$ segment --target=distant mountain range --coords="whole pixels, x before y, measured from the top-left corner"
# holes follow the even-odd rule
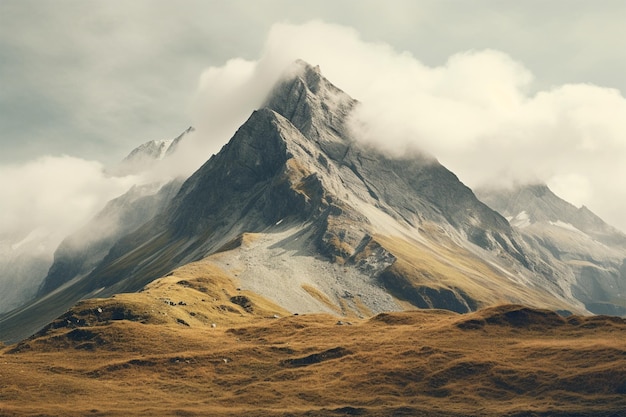
[[[174,139],[162,140],[154,140],[144,143],[131,151],[127,157],[122,160],[120,164],[111,170],[111,174],[121,176],[140,173],[152,168],[167,157],[172,155],[177,151],[180,144],[188,135],[194,131],[194,127],[190,127]]]
[[[121,292],[139,291],[147,284],[195,261],[211,262],[231,275],[241,289],[257,292],[291,313],[323,311],[346,315],[367,316],[385,311],[419,308],[440,308],[462,313],[497,304],[515,303],[572,313],[626,314],[626,235],[609,226],[583,206],[580,210],[555,196],[545,185],[530,185],[504,190],[479,190],[477,195],[432,156],[416,153],[393,158],[361,142],[347,126],[350,114],[359,103],[324,78],[319,69],[299,60],[285,74],[260,109],[255,110],[224,147],[186,180],[176,180],[166,185],[136,187],[110,203],[96,218],[61,244],[35,299],[0,317],[0,340],[15,341],[30,336],[84,297],[108,297]],[[121,172],[144,169],[174,150],[184,135],[172,142],[151,142],[133,151],[120,167]]]
[[[609,225],[585,207],[578,208],[556,196],[545,184],[535,184],[500,190],[477,190],[479,197],[486,203],[507,217],[509,221],[524,237],[528,244],[537,250],[545,260],[562,271],[568,278],[569,290],[574,298],[584,303],[587,310],[597,314],[626,315],[624,300],[626,293],[626,235]]]
[[[44,294],[59,283],[66,282],[87,271],[103,258],[116,240],[154,215],[169,193],[175,192],[182,182],[180,178],[167,186],[159,196],[155,195],[164,184],[157,182],[135,186],[122,196],[112,201],[86,225],[79,231],[63,240],[55,251],[57,237],[41,230],[33,230],[25,235],[0,235],[0,314],[5,313],[34,299],[39,294]],[[123,176],[143,173],[151,169],[158,169],[159,164],[173,154],[182,140],[195,129],[190,127],[173,140],[155,140],[144,143],[129,153],[118,166],[108,170],[107,175]]]

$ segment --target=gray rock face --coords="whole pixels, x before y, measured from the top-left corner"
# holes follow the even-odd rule
[[[295,154],[302,153],[302,148],[307,146],[301,133],[279,115],[268,109],[261,109],[253,113],[228,144],[185,182],[171,209],[172,214],[167,220],[177,235],[189,237],[204,233],[207,228],[215,229],[220,222],[231,222],[250,228],[266,227],[282,218],[295,213],[299,217],[306,217],[314,208],[314,202],[306,199],[306,193],[301,194],[291,190],[292,182],[301,179],[296,169],[286,165],[288,160],[293,159]],[[311,186],[315,189],[314,180],[310,178]]]
[[[267,107],[287,118],[305,137],[317,145],[318,160],[322,161],[325,169],[319,171],[326,178],[325,185],[328,190],[333,190],[337,199],[346,202],[338,188],[332,185],[338,178],[350,194],[379,208],[396,219],[415,226],[426,220],[449,225],[463,234],[473,243],[488,250],[500,249],[529,268],[551,269],[538,258],[526,253],[523,241],[515,234],[506,220],[499,214],[478,200],[470,189],[460,182],[457,177],[433,158],[425,155],[415,154],[403,159],[393,159],[376,150],[358,143],[346,125],[349,113],[358,103],[321,76],[320,69],[298,60],[291,76],[279,83],[266,103]]]
[[[349,132],[345,125],[347,117],[357,102],[322,76],[319,67],[312,67],[308,63],[298,60],[289,71],[290,75],[277,84],[264,106],[287,118],[304,136],[318,144],[322,151],[333,159],[338,160],[344,155],[351,141]]]
[[[556,196],[546,185],[536,184],[503,190],[484,189],[478,191],[478,195],[489,205],[505,215],[535,250],[541,252],[546,260],[560,270],[563,275],[569,275],[574,277],[571,287],[573,295],[584,304],[589,311],[599,314],[626,314],[626,235],[609,225],[585,207],[578,208]]]

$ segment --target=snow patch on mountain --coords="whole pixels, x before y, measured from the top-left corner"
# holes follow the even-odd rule
[[[180,150],[181,146],[186,140],[196,129],[191,126],[174,139],[154,140],[148,141],[140,145],[134,149],[115,167],[109,170],[109,174],[116,176],[123,176],[141,174],[145,173],[149,171],[160,170],[164,162],[171,159]]]
[[[556,220],[558,221],[549,221],[549,224],[558,227],[586,236],[586,234],[571,224],[569,223],[564,222],[560,220]]]
[[[531,223],[530,218],[527,212],[526,211],[522,211],[513,217],[509,216],[506,217],[510,224],[515,227],[522,228],[529,226]]]
[[[157,160],[163,159],[174,140],[172,138],[167,140],[155,140],[149,141],[141,145],[133,150],[123,161],[131,161],[136,160],[142,158],[149,158]]]

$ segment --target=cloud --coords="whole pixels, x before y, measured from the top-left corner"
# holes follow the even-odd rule
[[[98,162],[85,160],[69,156],[53,157],[47,156],[22,164],[0,166],[0,195],[2,199],[0,203],[0,236],[9,237],[24,237],[35,232],[41,241],[45,236],[50,251],[54,250],[60,241],[88,221],[106,202],[123,193],[132,185],[136,178],[132,177],[114,177],[106,176],[102,165]]]
[[[186,1],[187,5],[196,9],[192,13],[185,7],[171,2],[139,0],[129,3],[118,0],[85,2],[72,0],[59,4],[54,2],[25,0],[18,2],[0,2],[0,78],[12,81],[0,85],[0,110],[3,132],[0,141],[5,151],[0,156],[0,162],[25,161],[46,154],[68,153],[88,159],[97,159],[106,163],[114,163],[133,146],[146,140],[166,138],[188,125],[188,100],[195,88],[195,77],[214,56],[220,56],[213,42],[217,43],[219,31],[227,25],[225,18],[218,22],[203,22],[201,16],[211,15],[215,6],[206,2]]]
[[[260,58],[255,61],[234,59],[219,67],[208,68],[201,77],[196,108],[196,119],[200,127],[198,136],[217,149],[255,107],[259,106],[273,83],[272,74],[278,74],[297,57],[320,66],[324,75],[362,103],[354,115],[354,126],[360,138],[397,155],[411,146],[431,153],[471,187],[497,182],[503,185],[519,182],[547,182],[564,198],[574,203],[586,205],[608,221],[626,231],[626,221],[622,214],[626,208],[626,101],[618,90],[587,84],[565,84],[541,91],[533,91],[534,75],[523,64],[505,53],[494,50],[470,50],[452,55],[441,66],[427,66],[409,53],[395,50],[385,43],[363,41],[354,29],[314,20],[301,25],[277,24],[270,30]]]
[[[53,254],[62,240],[80,228],[112,199],[126,192],[139,178],[134,176],[116,177],[106,175],[102,163],[69,156],[52,157],[46,156],[22,164],[0,165],[0,312],[7,311],[20,305],[34,296],[53,261]]]

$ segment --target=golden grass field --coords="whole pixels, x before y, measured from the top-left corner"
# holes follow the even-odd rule
[[[209,263],[200,262],[177,270],[173,275],[154,282],[139,293],[84,301],[35,337],[0,350],[0,416],[344,416],[626,416],[626,320],[607,317],[561,317],[552,312],[511,305],[498,306],[465,315],[438,310],[424,310],[382,314],[366,319],[347,318],[321,314],[292,315],[252,293],[238,290],[231,279]]]

